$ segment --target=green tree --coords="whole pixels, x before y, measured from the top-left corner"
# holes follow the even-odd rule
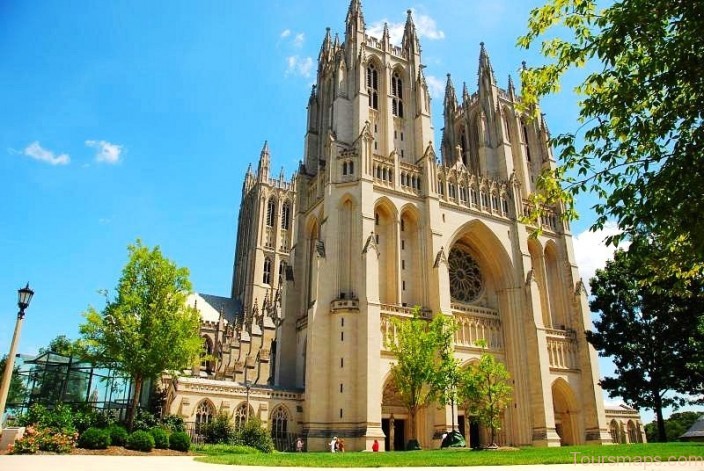
[[[635,239],[627,251],[619,250],[603,269],[598,270],[591,282],[593,298],[590,302],[590,309],[600,315],[594,322],[595,331],[587,332],[587,339],[598,351],[601,356],[611,356],[616,367],[614,376],[602,379],[601,384],[611,397],[621,396],[630,406],[649,408],[656,413],[658,428],[658,442],[667,440],[662,410],[666,406],[678,407],[687,402],[687,394],[701,391],[702,375],[697,365],[700,354],[695,343],[700,338],[697,327],[704,301],[704,285],[701,279],[692,280],[688,294],[672,288],[679,282],[674,275],[667,280],[660,278],[654,283],[638,270],[656,248],[646,241]]]
[[[446,363],[449,357],[443,354],[446,345],[450,345],[454,331],[451,320],[442,314],[438,314],[430,322],[420,316],[420,310],[417,306],[413,312],[413,319],[391,318],[394,326],[395,337],[387,342],[386,347],[396,358],[391,370],[391,377],[398,391],[401,400],[409,411],[411,436],[406,449],[418,448],[416,418],[419,411],[440,397],[449,385],[445,373],[451,369]]]
[[[538,185],[545,191],[533,197],[537,206],[559,202],[565,205],[568,217],[575,218],[573,196],[589,190],[600,198],[595,207],[597,218],[591,230],[602,229],[608,220],[615,220],[623,233],[608,239],[613,242],[642,233],[653,234],[667,250],[648,267],[648,275],[669,277],[673,272],[682,281],[699,275],[704,267],[704,201],[693,189],[704,188],[704,61],[704,2],[683,0],[615,0],[598,12],[596,0],[548,0],[545,5],[530,12],[527,34],[518,40],[520,46],[527,48],[540,40],[542,53],[550,62],[521,72],[522,96],[528,109],[536,112],[539,98],[559,90],[560,79],[575,69],[587,65],[586,79],[578,86],[580,128],[558,136],[551,141],[559,150],[559,167],[544,173]]]
[[[686,432],[698,419],[703,414],[700,412],[685,411],[673,413],[669,418],[664,421],[665,423],[666,438],[668,442],[674,441],[678,441],[680,436]],[[659,442],[658,431],[658,424],[656,420],[644,426],[644,428],[648,442]]]
[[[13,372],[11,377],[7,400],[7,405],[24,403],[27,398],[28,390],[24,383],[20,374],[20,365],[15,364],[13,368]],[[7,359],[7,354],[0,360],[0,373],[4,372],[5,370]],[[2,384],[2,379],[0,376],[0,387]]]
[[[496,431],[501,430],[501,417],[505,409],[511,404],[513,389],[510,383],[510,375],[504,364],[500,362],[490,353],[483,351],[478,362],[472,363],[464,370],[461,376],[458,389],[460,400],[464,403],[471,414],[476,416],[480,424],[491,429],[491,439],[490,448],[496,448]],[[486,348],[485,342],[478,342],[479,347]]]
[[[129,259],[122,272],[114,299],[106,298],[106,307],[100,312],[91,307],[85,314],[86,322],[79,327],[88,353],[96,363],[113,365],[133,378],[134,390],[131,406],[128,411],[128,421],[131,426],[139,401],[144,380],[159,378],[162,373],[169,371],[173,373],[190,366],[197,360],[202,347],[199,335],[200,318],[196,310],[186,305],[186,297],[191,291],[188,270],[175,264],[163,256],[159,248],[148,249],[139,241],[128,247]]]

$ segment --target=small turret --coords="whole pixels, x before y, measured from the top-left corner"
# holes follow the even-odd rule
[[[322,67],[325,62],[329,59],[332,48],[331,31],[330,27],[327,27],[325,36],[321,46],[318,58],[319,67]]]
[[[454,111],[457,106],[457,100],[454,86],[451,78],[451,74],[447,73],[447,79],[445,92],[444,103],[444,114],[452,116],[454,115]]]
[[[420,54],[420,47],[419,42],[414,23],[412,17],[412,10],[408,9],[407,12],[407,18],[404,30],[402,41],[402,48],[409,52],[409,58],[414,54]]]
[[[516,95],[514,83],[511,75],[509,75],[508,78],[508,95],[511,101],[515,101],[516,99]]]
[[[383,32],[382,37],[382,43],[384,50],[388,50],[390,45],[390,35],[388,27],[388,23],[384,22]]]
[[[260,181],[266,181],[269,179],[270,163],[270,156],[268,142],[266,140],[261,151],[257,174],[257,179]]]
[[[489,57],[487,52],[483,41],[480,44],[479,68],[478,71],[478,88],[481,90],[484,86],[495,85],[496,81]]]

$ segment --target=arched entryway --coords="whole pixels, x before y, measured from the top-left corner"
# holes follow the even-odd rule
[[[568,383],[561,379],[557,379],[552,386],[552,390],[555,424],[556,430],[561,440],[561,446],[581,444],[581,435],[579,431],[579,412],[576,399],[572,390]]]
[[[405,445],[411,434],[409,427],[409,418],[407,410],[402,401],[393,381],[390,378],[385,382],[382,397],[382,429],[385,435],[385,451],[400,451],[405,450]]]

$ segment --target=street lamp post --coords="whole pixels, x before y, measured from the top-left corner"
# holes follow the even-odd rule
[[[25,314],[25,310],[29,306],[34,292],[27,283],[25,287],[18,290],[18,304],[19,310],[17,317],[16,324],[11,344],[9,353],[7,358],[0,391],[0,429],[2,429],[3,418],[7,399],[9,392],[12,375],[14,367],[14,362],[22,325]]]

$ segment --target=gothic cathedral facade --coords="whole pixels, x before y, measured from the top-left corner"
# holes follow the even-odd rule
[[[590,325],[586,294],[575,263],[570,232],[556,210],[542,218],[539,236],[531,237],[536,229],[521,222],[541,169],[555,165],[544,119],[531,120],[518,109],[520,99],[510,78],[506,90],[499,86],[483,43],[479,52],[478,90],[470,95],[465,85],[459,95],[448,75],[444,101],[444,126],[439,157],[433,140],[428,87],[424,76],[419,39],[409,10],[401,45],[391,45],[387,28],[380,39],[367,35],[360,1],[350,1],[343,40],[326,32],[319,54],[317,80],[308,101],[304,157],[294,178],[272,177],[270,150],[265,143],[256,173],[248,170],[243,187],[231,297],[192,296],[203,317],[203,335],[213,359],[194,368],[192,376],[175,379],[169,390],[168,409],[190,420],[204,421],[216,411],[230,413],[237,421],[254,413],[277,434],[294,433],[303,437],[309,450],[323,450],[333,436],[345,437],[347,450],[370,450],[375,439],[386,449],[398,449],[410,436],[408,415],[389,376],[394,359],[385,346],[395,336],[390,319],[411,317],[415,305],[423,316],[448,315],[456,320],[455,355],[464,365],[476,360],[482,351],[476,342],[483,340],[490,352],[508,367],[513,381],[513,402],[504,415],[500,439],[503,444],[548,446],[611,442],[600,388],[596,354],[583,335]],[[418,438],[423,447],[437,446],[442,433],[456,423],[471,444],[486,443],[486,434],[465,411],[435,405],[426,408],[418,418]]]

